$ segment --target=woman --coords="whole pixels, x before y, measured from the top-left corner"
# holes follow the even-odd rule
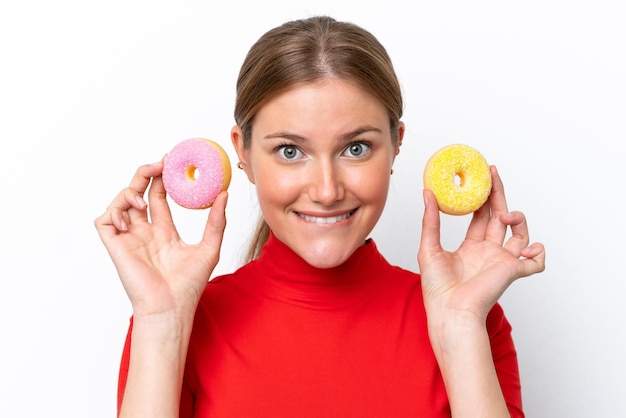
[[[384,209],[393,164],[403,139],[401,90],[386,50],[368,31],[324,16],[289,22],[265,33],[251,48],[239,74],[232,141],[244,172],[255,185],[263,217],[251,246],[250,261],[235,272],[207,282],[217,262],[225,224],[226,191],[219,196],[210,212],[201,242],[194,246],[181,241],[172,220],[161,178],[162,162],[140,167],[130,183],[95,223],[131,301],[133,314],[120,372],[120,416],[299,417],[411,417],[482,417],[523,416],[516,356],[509,325],[497,301],[512,281],[544,270],[545,254],[542,244],[530,244],[524,214],[508,210],[498,171],[492,166],[493,191],[487,203],[473,215],[465,240],[456,252],[445,252],[440,245],[439,211],[431,191],[424,190],[425,209],[418,260],[422,276],[388,264],[368,237]],[[505,242],[508,227],[513,234]]]

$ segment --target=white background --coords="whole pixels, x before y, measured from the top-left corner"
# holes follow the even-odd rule
[[[500,168],[511,208],[525,211],[533,238],[547,246],[547,271],[514,283],[501,301],[513,325],[519,355],[525,404],[528,417],[622,417],[626,370],[624,242],[624,151],[626,104],[625,11],[621,1],[418,1],[342,2],[337,0],[232,2],[184,1],[38,1],[3,2],[0,8],[0,378],[0,417],[114,417],[118,362],[131,308],[92,222],[130,179],[138,165],[159,160],[179,140],[201,135],[221,142],[236,162],[229,140],[237,72],[249,47],[264,31],[287,20],[322,13],[360,24],[378,36],[392,56],[405,93],[407,135],[395,167],[387,211],[373,235],[389,260],[415,271],[422,213],[421,176],[426,159],[441,146],[460,141],[474,146]],[[229,224],[217,274],[235,269],[257,212],[253,189],[235,169],[228,211]],[[190,243],[197,239],[207,213],[173,209],[182,234]],[[461,241],[468,218],[443,218],[444,243],[451,249]]]

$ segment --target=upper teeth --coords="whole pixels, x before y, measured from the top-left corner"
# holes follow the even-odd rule
[[[302,217],[307,221],[310,222],[314,222],[320,224],[331,224],[346,219],[350,216],[350,213],[346,213],[338,216],[326,217],[318,217],[301,214],[299,215]]]

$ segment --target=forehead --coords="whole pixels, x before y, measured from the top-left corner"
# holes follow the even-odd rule
[[[299,85],[291,88],[281,93],[264,104],[259,110],[256,116],[254,125],[262,130],[275,125],[288,125],[281,128],[287,128],[290,124],[300,128],[307,126],[321,128],[325,126],[337,128],[343,125],[366,124],[370,125],[389,124],[389,120],[386,109],[380,100],[372,94],[348,82],[335,78],[330,78],[318,82]]]

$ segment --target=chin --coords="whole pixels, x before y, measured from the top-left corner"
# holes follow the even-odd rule
[[[313,243],[309,243],[307,247],[301,248],[301,251],[296,251],[308,264],[316,268],[323,269],[333,268],[339,266],[349,259],[357,248],[361,246],[366,240],[362,240],[358,245],[348,243],[329,245],[321,245],[317,246]]]
[[[313,267],[320,269],[329,269],[337,267],[344,263],[348,258],[344,258],[335,260],[331,260],[326,257],[323,257],[315,259],[310,259],[304,258],[307,263]]]

